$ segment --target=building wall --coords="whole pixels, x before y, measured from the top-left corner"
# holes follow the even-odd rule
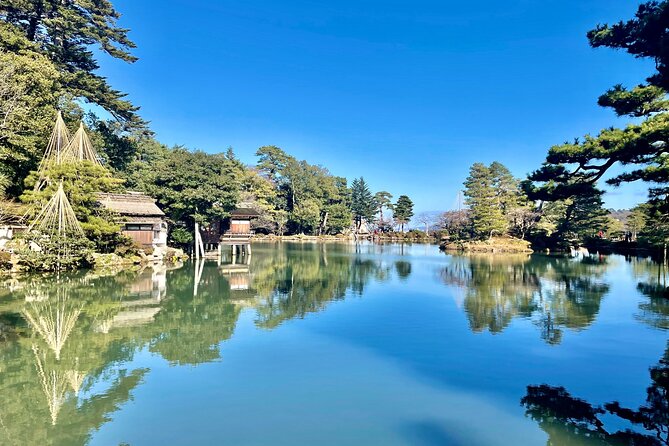
[[[247,234],[251,232],[250,224],[250,220],[246,219],[231,219],[229,232],[235,234]]]
[[[167,224],[164,222],[154,224],[146,223],[139,224],[125,223],[122,233],[130,238],[143,248],[151,248],[153,249],[165,247],[167,246]]]

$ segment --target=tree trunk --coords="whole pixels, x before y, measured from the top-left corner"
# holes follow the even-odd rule
[[[319,228],[319,236],[322,235],[325,230],[326,230],[329,213],[326,211],[323,217],[323,219]]]
[[[35,13],[29,20],[28,28],[26,32],[28,40],[34,43],[36,36],[37,30],[42,18],[44,7],[43,1],[38,1],[35,7]]]

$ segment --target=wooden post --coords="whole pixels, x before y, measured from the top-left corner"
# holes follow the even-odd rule
[[[199,240],[199,224],[196,220],[195,224],[194,235],[194,242],[195,246],[194,246],[196,262],[200,257]]]

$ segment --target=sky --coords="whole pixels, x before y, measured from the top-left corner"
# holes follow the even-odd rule
[[[129,28],[139,61],[132,65],[103,56],[101,72],[114,87],[128,93],[161,142],[216,153],[231,146],[242,161],[255,164],[255,150],[264,145],[277,145],[296,158],[327,167],[333,174],[351,179],[363,176],[373,191],[387,190],[396,197],[404,193],[413,199],[416,212],[452,210],[471,163],[500,161],[520,178],[540,166],[549,147],[610,126],[622,126],[629,122],[596,105],[598,96],[615,84],[636,85],[652,73],[652,64],[610,49],[590,49],[585,34],[598,23],[609,23],[631,18],[639,2],[631,0],[480,0],[476,2],[441,0],[341,0],[334,2],[307,0],[161,0],[159,8],[154,1],[114,0],[122,27]],[[637,183],[607,192],[606,206],[625,209],[645,199],[646,187]]]

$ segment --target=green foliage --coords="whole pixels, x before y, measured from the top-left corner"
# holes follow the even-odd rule
[[[314,199],[306,199],[303,200],[295,206],[291,215],[293,222],[296,223],[298,228],[307,233],[313,233],[317,230],[320,220],[320,210],[319,203]]]
[[[226,217],[237,204],[239,193],[239,183],[235,171],[235,164],[223,155],[213,155],[198,151],[192,152],[180,147],[167,151],[164,157],[160,157],[150,168],[141,170],[148,177],[142,181],[146,191],[156,199],[161,208],[172,221],[185,223],[192,229],[196,220],[201,223],[212,222]]]
[[[350,192],[344,178],[333,176],[323,167],[311,165],[305,161],[299,161],[276,146],[265,146],[258,149],[257,154],[259,161],[257,167],[259,172],[274,186],[276,191],[275,202],[275,212],[282,211],[281,215],[276,213],[277,231],[283,233],[279,219],[285,215],[287,228],[294,233],[321,234],[335,233],[340,231],[343,224],[342,220],[347,218],[340,205],[348,206],[350,198]],[[336,213],[335,218],[336,226],[332,225],[332,212]]]
[[[349,208],[343,203],[337,203],[328,207],[327,210],[329,217],[327,222],[328,234],[338,234],[343,233],[350,228],[352,218],[352,214]]]
[[[384,218],[383,211],[384,213],[384,209],[391,210],[393,206],[392,201],[393,195],[386,191],[380,191],[374,194],[374,200],[377,207],[376,211],[378,212],[378,219],[379,223],[383,222]]]
[[[627,218],[626,228],[631,234],[632,241],[636,240],[639,233],[646,227],[647,221],[647,206],[638,206],[633,208]]]
[[[183,246],[190,245],[193,241],[193,232],[183,227],[179,226],[176,226],[171,229],[170,234],[170,240],[178,245]]]
[[[53,164],[46,169],[46,176],[52,181],[43,190],[35,191],[34,186],[38,179],[37,172],[32,172],[26,180],[26,189],[20,200],[30,205],[34,216],[53,195],[58,188],[58,184],[62,179],[64,189],[77,218],[81,224],[87,237],[95,243],[96,249],[100,252],[112,252],[118,244],[122,242],[119,225],[115,221],[115,216],[101,206],[98,200],[97,193],[102,192],[119,192],[122,187],[122,181],[111,176],[110,172],[104,168],[88,161],[83,161],[78,163],[57,165]]]
[[[465,202],[469,207],[474,234],[481,238],[489,238],[496,234],[505,234],[507,229],[507,223],[502,205],[507,199],[508,191],[499,187],[500,183],[506,185],[506,179],[499,178],[500,170],[496,165],[486,166],[481,163],[476,163],[470,167],[470,174],[464,183],[465,189],[464,194],[466,198]]]
[[[413,203],[409,197],[405,195],[400,195],[397,202],[393,208],[393,216],[395,220],[401,227],[401,231],[404,232],[404,227],[410,220],[413,215]]]
[[[363,222],[364,221],[371,222],[374,218],[378,205],[368,186],[363,177],[353,180],[351,187],[351,209],[356,225],[356,230],[359,230]]]
[[[30,170],[35,169],[48,141],[56,111],[56,106],[61,95],[60,76],[56,68],[46,57],[42,55],[26,40],[13,35],[6,25],[0,22],[0,42],[13,38],[17,48],[16,52],[0,51],[0,118],[0,174],[5,180],[6,192],[11,196],[16,197],[21,193],[23,180]]]
[[[136,115],[137,108],[124,99],[124,94],[111,88],[105,78],[96,73],[99,66],[91,46],[97,45],[100,51],[114,58],[133,63],[136,59],[128,51],[135,46],[127,36],[128,30],[118,27],[116,22],[120,15],[108,0],[77,2],[72,1],[56,2],[45,0],[6,0],[0,8],[0,18],[12,35],[8,36],[0,41],[0,47],[12,52],[16,47],[16,41],[22,38],[33,43],[36,49],[51,60],[61,74],[61,81],[66,91],[75,97],[83,98],[89,102],[101,106],[117,118],[132,126],[142,126],[144,122]]]
[[[13,265],[11,259],[11,253],[10,253],[6,251],[0,251],[0,270],[9,270],[11,269]]]
[[[84,237],[48,235],[43,235],[34,231],[30,233],[21,234],[19,247],[16,251],[20,260],[19,266],[29,271],[53,271],[72,270],[89,265],[89,257],[92,253],[93,243]]]
[[[532,173],[529,178],[533,184],[526,186],[531,199],[554,202],[573,199],[571,206],[579,202],[589,202],[588,206],[595,207],[601,193],[597,189],[597,184],[613,166],[621,165],[627,168],[623,173],[608,179],[607,183],[616,186],[626,182],[641,180],[652,185],[649,194],[650,201],[656,221],[664,221],[669,209],[669,162],[667,158],[667,146],[669,142],[669,102],[666,97],[669,86],[669,56],[666,51],[666,46],[669,41],[669,3],[665,1],[650,1],[640,5],[634,18],[611,25],[599,25],[588,33],[589,44],[594,48],[603,47],[623,50],[637,58],[651,59],[655,64],[655,72],[645,82],[630,89],[620,85],[614,86],[598,99],[599,105],[610,108],[619,116],[628,116],[642,119],[624,128],[611,128],[603,130],[596,136],[586,135],[583,139],[550,148],[546,161],[540,169]]]

